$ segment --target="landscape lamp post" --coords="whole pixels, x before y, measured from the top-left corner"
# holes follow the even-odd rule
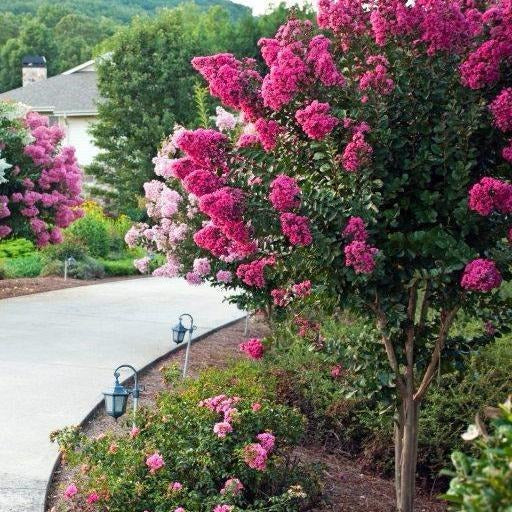
[[[116,420],[126,412],[127,404],[129,395],[131,394],[133,398],[133,426],[135,426],[136,413],[138,405],[138,401],[140,394],[140,389],[138,383],[138,374],[134,367],[130,365],[123,364],[116,368],[114,371],[115,382],[113,388],[103,393],[106,413]],[[134,388],[125,388],[119,381],[120,374],[119,370],[123,368],[129,368],[134,373]]]
[[[179,323],[173,327],[172,332],[172,338],[174,342],[178,345],[184,341],[187,331],[189,334],[185,357],[185,359],[182,376],[183,380],[186,376],[188,367],[189,358],[189,354],[192,338],[192,333],[196,328],[192,316],[189,314],[182,314],[179,318]],[[183,317],[188,317],[190,320],[190,326],[191,327],[187,328],[183,325],[182,320]]]
[[[64,280],[67,280],[68,272],[69,267],[76,264],[76,261],[74,257],[69,257],[65,259],[64,264]]]

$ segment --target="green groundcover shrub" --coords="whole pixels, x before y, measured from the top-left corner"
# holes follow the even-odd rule
[[[444,497],[454,504],[452,510],[467,512],[510,512],[512,508],[512,404],[510,397],[505,403],[491,413],[494,417],[491,427],[491,432],[487,433],[485,426],[480,421],[478,425],[471,425],[463,437],[469,441],[474,440],[475,453],[474,457],[456,450],[451,457],[456,471],[447,473],[453,476],[448,492]]]
[[[72,480],[63,491],[66,497],[59,506],[59,510],[87,510],[87,503],[115,512],[138,511],[167,512],[177,510],[229,512],[242,510],[288,512],[305,509],[319,498],[318,469],[298,462],[291,451],[303,437],[305,419],[296,409],[276,402],[268,398],[275,393],[272,380],[266,380],[263,372],[257,363],[242,362],[225,370],[207,370],[197,379],[181,383],[176,379],[176,369],[166,369],[164,376],[172,385],[173,390],[161,393],[154,408],[142,410],[137,419],[137,428],[123,434],[105,433],[91,440],[74,428],[65,429],[52,436],[59,443],[65,462],[76,469]]]
[[[106,276],[127,276],[134,275],[138,273],[134,266],[132,257],[127,259],[113,260],[102,259],[98,261],[103,265],[105,272]]]
[[[22,238],[16,238],[7,240],[3,241],[0,241],[0,259],[7,258],[14,258],[28,255],[35,252],[35,248],[34,244],[30,241],[26,239]]]
[[[18,278],[35,277],[39,276],[44,265],[42,256],[36,252],[28,255],[5,259],[0,261],[1,273],[8,279]]]

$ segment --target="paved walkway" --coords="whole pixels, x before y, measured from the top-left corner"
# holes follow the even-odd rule
[[[192,313],[198,328],[196,336],[244,315],[236,307],[223,303],[221,291],[205,286],[193,287],[179,279],[149,278],[107,283],[9,299],[0,302],[0,512],[41,512],[46,483],[57,454],[56,447],[49,443],[48,435],[52,430],[76,423],[101,399],[101,391],[112,384],[114,366],[127,362],[139,368],[171,349],[170,332],[180,313]]]

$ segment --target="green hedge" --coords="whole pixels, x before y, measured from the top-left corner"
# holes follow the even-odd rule
[[[44,264],[43,259],[40,254],[36,253],[30,255],[13,258],[5,259],[0,262],[0,266],[2,269],[2,273],[7,279],[33,277],[38,277],[40,274]]]
[[[115,260],[107,260],[103,259],[99,260],[103,267],[107,276],[127,276],[139,274],[133,264],[133,258],[125,258],[127,259]]]

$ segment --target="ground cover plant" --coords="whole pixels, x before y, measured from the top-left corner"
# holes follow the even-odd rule
[[[135,429],[127,426],[124,431],[108,432],[90,440],[74,428],[66,429],[54,434],[66,462],[77,469],[72,480],[63,491],[66,499],[60,504],[63,510],[93,510],[105,507],[112,511],[145,510],[160,512],[191,510],[225,512],[247,510],[292,511],[301,510],[318,498],[319,488],[313,467],[296,462],[290,451],[301,439],[305,422],[303,417],[296,409],[274,402],[272,383],[264,379],[261,370],[253,363],[243,362],[225,370],[212,369],[204,371],[197,380],[187,380],[184,384],[175,369],[169,367],[163,372],[172,389],[159,394],[155,408],[141,410]]]
[[[510,298],[498,290],[511,275],[510,218],[512,211],[512,185],[509,180],[511,154],[509,146],[511,99],[508,69],[511,43],[510,4],[500,1],[476,7],[450,0],[409,4],[386,0],[364,7],[358,2],[320,1],[317,25],[293,19],[279,29],[275,37],[259,42],[268,69],[261,74],[255,63],[226,54],[194,58],[193,65],[209,84],[210,93],[238,115],[219,109],[215,130],[203,115],[203,127],[192,131],[179,127],[165,143],[155,161],[157,178],[144,186],[150,223],[136,226],[126,235],[129,245],[139,244],[166,255],[168,261],[154,272],[158,275],[184,275],[193,285],[208,280],[231,289],[244,289],[237,301],[245,306],[290,309],[312,293],[329,297],[337,307],[354,308],[378,333],[378,345],[366,356],[388,362],[381,380],[393,386],[392,407],[387,411],[395,426],[395,473],[398,510],[408,512],[413,508],[420,410],[441,361],[444,368],[457,367],[459,340],[449,334],[458,316],[469,315],[500,333],[509,323]],[[491,340],[487,336],[473,337],[473,350]],[[298,319],[303,329],[315,328],[310,319]],[[137,264],[147,270],[148,258]]]

